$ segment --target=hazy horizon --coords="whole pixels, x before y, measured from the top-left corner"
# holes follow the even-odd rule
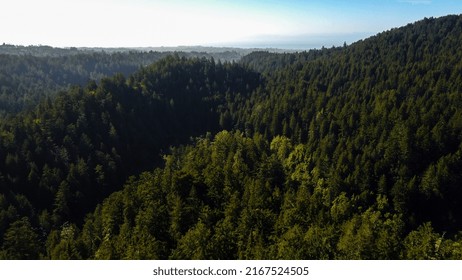
[[[139,48],[154,49],[194,48],[227,48],[250,49],[276,49],[294,51],[300,50],[319,49],[323,47],[329,48],[333,46],[342,46],[344,43],[351,44],[374,35],[376,33],[357,33],[359,34],[342,35],[334,36],[336,35],[322,36],[304,35],[288,37],[270,37],[272,36],[256,38],[252,41],[246,41],[236,42],[194,45],[173,45],[133,46],[60,46],[45,44],[26,44],[16,44],[8,42],[0,42],[7,45],[20,46],[28,47],[29,46],[44,46],[56,48],[97,48],[105,48],[110,49],[112,48],[135,49]]]
[[[2,8],[0,14],[0,25],[9,27],[0,30],[0,43],[16,45],[44,45],[56,47],[96,47],[109,48],[199,46],[222,47],[308,49],[341,45],[345,42],[349,44],[386,30],[412,23],[425,17],[436,17],[462,13],[462,1],[448,0],[391,0],[377,1],[355,0],[348,1],[336,0],[321,1],[283,0],[266,0],[262,1],[250,0],[223,1],[205,0],[194,1],[178,0],[165,1],[153,0],[70,0],[66,1],[52,0],[35,1],[31,0],[0,0]]]

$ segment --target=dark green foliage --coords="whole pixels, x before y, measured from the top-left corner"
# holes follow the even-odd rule
[[[18,55],[10,55],[0,54],[0,114],[13,113],[27,109],[33,108],[43,98],[55,96],[58,91],[67,90],[70,85],[84,85],[91,80],[96,80],[119,73],[127,75],[134,72],[142,66],[147,65],[167,55],[160,53],[94,53],[72,52],[68,56],[46,56]]]
[[[37,259],[39,255],[40,248],[40,244],[38,242],[38,235],[32,227],[27,217],[25,217],[16,221],[11,224],[5,233],[3,237],[3,251],[0,251],[0,256],[8,259],[25,260],[30,260]]]
[[[45,236],[52,229],[58,229],[67,222],[81,225],[86,214],[111,193],[119,189],[130,174],[137,174],[142,170],[150,169],[161,161],[160,151],[172,145],[188,142],[191,137],[219,130],[218,118],[222,104],[226,103],[226,95],[240,94],[247,96],[260,81],[258,74],[252,73],[236,64],[216,64],[206,59],[188,59],[172,56],[142,70],[126,79],[121,74],[102,79],[99,84],[89,83],[85,88],[77,87],[59,95],[53,101],[47,100],[40,103],[34,111],[26,112],[0,121],[0,188],[4,198],[0,233],[5,233],[9,223],[15,220],[15,215],[27,215],[37,227],[37,215],[43,212],[42,221]],[[61,258],[71,254],[50,254]]]
[[[462,52],[459,47],[462,37],[462,16],[448,16],[440,19],[427,19],[405,27],[388,31],[349,46],[292,54],[254,53],[244,58],[240,64],[170,56],[127,77],[118,75],[69,90],[52,100],[46,99],[34,110],[1,120],[0,128],[0,228],[1,258],[103,259],[462,259],[462,176]],[[27,232],[20,244],[13,236],[19,230]]]
[[[126,76],[161,59],[174,54],[174,52],[145,52],[123,49],[101,49],[62,49],[43,46],[35,47],[25,47],[6,45],[0,45],[0,117],[32,108],[45,98],[54,96],[60,91],[66,91],[72,85],[84,85],[91,81],[98,81],[105,77],[120,73]],[[232,60],[236,53],[224,52],[207,53],[203,52],[182,52],[178,55],[189,57],[205,57],[226,60]]]

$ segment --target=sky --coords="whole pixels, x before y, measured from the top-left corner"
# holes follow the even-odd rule
[[[399,27],[427,17],[438,17],[450,14],[462,14],[462,0],[284,0],[170,0],[166,1],[154,0],[0,0],[0,43],[19,45],[47,45],[57,47],[149,47],[172,46],[217,46],[304,49],[337,46],[345,42],[349,44],[395,27]]]

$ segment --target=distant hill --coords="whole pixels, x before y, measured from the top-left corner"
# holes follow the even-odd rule
[[[248,54],[251,50],[227,48],[193,47],[163,48],[55,48],[47,46],[17,46],[4,44],[0,46],[0,116],[32,108],[43,98],[55,96],[57,92],[68,89],[70,85],[84,85],[91,80],[98,81],[102,78],[111,76],[117,73],[127,76],[133,73],[141,67],[145,67],[160,59],[175,53],[185,57],[205,57],[219,61],[238,61],[243,55]]]

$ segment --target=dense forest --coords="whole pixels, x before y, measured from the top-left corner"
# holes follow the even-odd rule
[[[130,75],[142,68],[170,55],[177,55],[190,58],[197,57],[205,57],[216,60],[229,61],[237,60],[241,54],[227,49],[220,53],[221,49],[204,49],[209,52],[185,52],[167,51],[163,52],[151,51],[139,51],[135,49],[104,49],[74,48],[66,49],[43,46],[31,46],[27,47],[8,45],[0,45],[0,117],[12,113],[34,108],[44,98],[54,98],[59,92],[68,90],[70,86],[77,85],[83,86],[92,81],[98,81],[105,77],[109,77],[116,74]]]
[[[291,54],[254,52],[236,62],[223,62],[209,58],[185,58],[178,54],[165,57],[131,74],[118,74],[64,90],[53,98],[44,98],[33,108],[5,116],[0,121],[0,258],[9,259],[462,259],[462,69],[462,15],[428,19],[384,32],[351,45]]]

